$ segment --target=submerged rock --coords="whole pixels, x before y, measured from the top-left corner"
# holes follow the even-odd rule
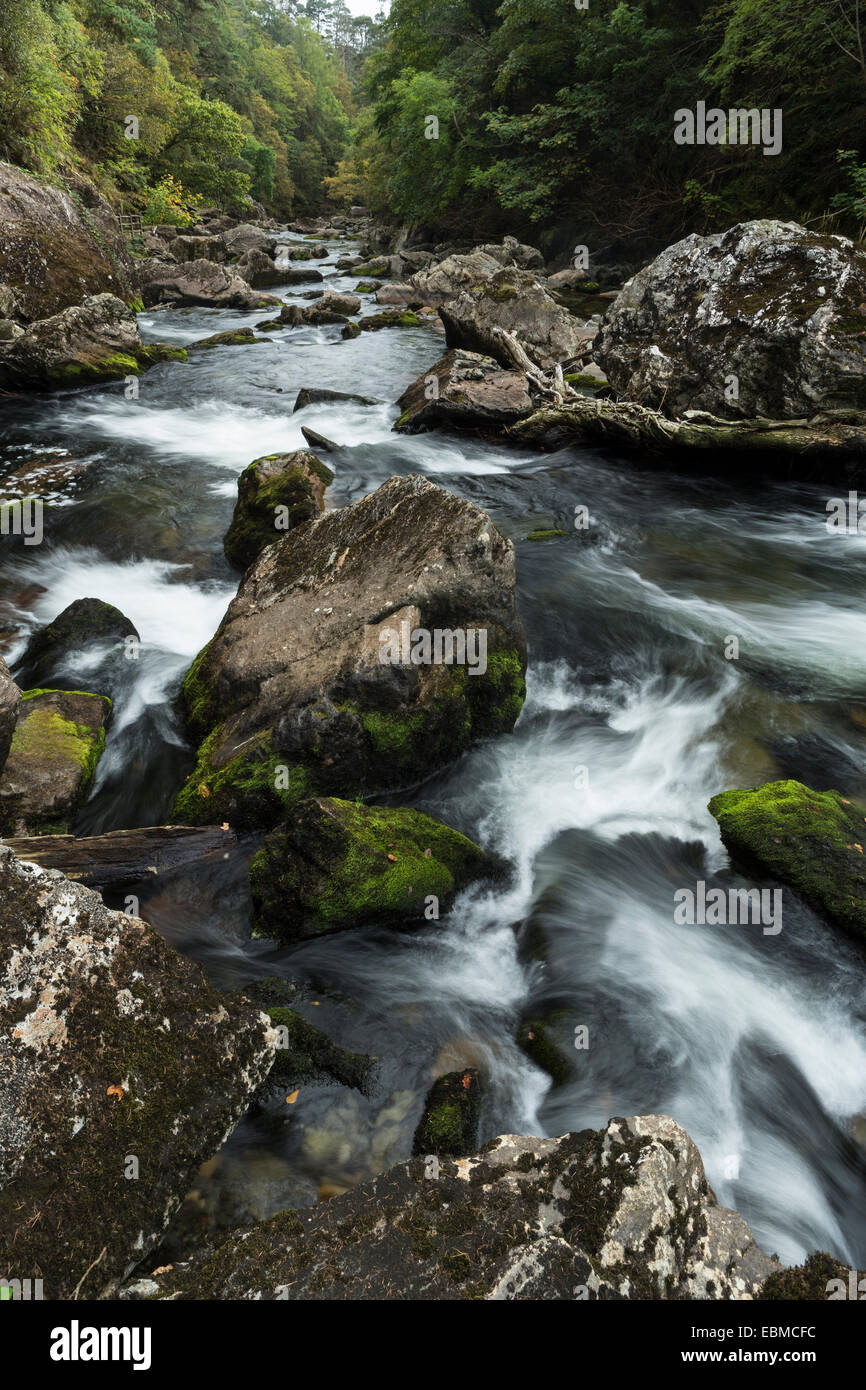
[[[504,351],[499,333],[503,330],[514,335],[536,365],[546,370],[580,356],[596,330],[587,328],[549,295],[544,287],[531,272],[515,269],[499,269],[496,274],[474,288],[465,289],[441,306],[440,313],[445,329],[448,346],[488,354],[507,367],[512,366],[511,356]]]
[[[363,1095],[369,1093],[378,1060],[366,1054],[354,1053],[338,1045],[321,1030],[310,1023],[294,1009],[282,1006],[273,1006],[267,1009],[271,1023],[277,1032],[275,1063],[266,1083],[269,1089],[276,1087],[290,1092],[306,1084],[327,1081],[359,1090]]]
[[[291,453],[266,456],[252,462],[238,477],[238,499],[230,526],[224,541],[224,552],[229,563],[238,570],[245,571],[263,549],[278,539],[280,535],[323,512],[325,490],[333,480],[333,472],[308,450],[298,450]]]
[[[105,745],[105,726],[111,714],[111,700],[101,695],[74,691],[34,690],[23,693],[7,760],[0,779],[0,831],[5,834],[68,833],[72,816],[87,796]]]
[[[417,476],[393,478],[371,494],[295,529],[264,550],[250,567],[212,642],[198,655],[184,683],[184,699],[192,732],[201,740],[198,765],[176,803],[175,817],[186,824],[249,816],[258,824],[274,824],[305,791],[355,796],[360,790],[409,785],[447,763],[479,738],[510,730],[519,714],[525,691],[525,644],[515,602],[514,549],[478,507]],[[395,637],[418,630],[427,635],[415,652],[393,652]]]
[[[446,1073],[436,1079],[426,1097],[424,1111],[413,1138],[413,1154],[454,1158],[470,1156],[477,1151],[479,1142],[480,1108],[480,1084],[478,1071],[472,1067],[464,1070]]]
[[[820,914],[853,935],[866,939],[866,808],[834,791],[818,792],[791,780],[765,784],[755,789],[727,791],[714,797],[707,807],[718,822],[722,838],[733,860],[752,872],[787,883]]]
[[[19,1278],[42,1277],[48,1300],[109,1294],[157,1242],[201,1162],[212,1155],[237,1123],[273,1063],[275,1036],[267,1018],[240,997],[221,995],[208,984],[200,967],[173,950],[141,919],[107,909],[98,894],[55,874],[21,862],[0,845],[0,1202],[0,1267]]]
[[[535,1299],[752,1299],[779,1265],[759,1248],[743,1218],[719,1206],[708,1185],[698,1150],[683,1129],[667,1116],[649,1115],[613,1120],[603,1129],[547,1139],[500,1135],[472,1158],[440,1159],[438,1176],[429,1176],[429,1160],[419,1157],[309,1210],[284,1212],[228,1239],[219,1249],[152,1277],[158,1296],[203,1299],[369,1300]]]
[[[406,921],[435,916],[450,903],[458,889],[473,879],[502,872],[502,867],[466,837],[417,810],[365,805],[333,798],[311,798],[300,802],[281,826],[269,833],[249,868],[255,931],[289,940],[301,939],[349,927],[373,918],[392,917]]]
[[[628,282],[611,308],[594,355],[614,387],[630,400],[679,416],[688,410],[701,410],[726,419],[796,419],[827,410],[866,407],[866,253],[844,237],[820,235],[795,224],[766,219],[737,224],[726,232],[704,237],[694,234],[670,247]]]
[[[310,387],[312,388],[300,388],[293,407],[294,413],[312,404],[339,402],[353,402],[365,405],[374,405],[378,402],[373,398],[354,393],[350,393],[321,388]]]
[[[139,635],[133,623],[116,607],[97,598],[82,598],[71,603],[49,623],[33,633],[22,656],[16,666],[16,679],[24,688],[47,687],[62,677],[59,683],[64,686],[73,675],[82,655],[95,647],[117,644],[130,637],[137,639]]]
[[[444,425],[459,428],[479,428],[512,424],[530,415],[535,408],[526,376],[518,371],[506,371],[491,357],[454,348],[411,384],[396,402],[402,413],[394,429],[401,432],[415,432]]]

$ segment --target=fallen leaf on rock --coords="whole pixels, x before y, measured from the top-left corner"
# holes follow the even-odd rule
[[[124,1092],[122,1085],[110,1085],[107,1089],[107,1095],[114,1095],[119,1098],[123,1098]]]
[[[387,858],[391,862],[396,862],[396,858],[397,857],[392,854],[388,854]]]
[[[299,1095],[299,1089],[295,1089],[290,1095],[286,1097],[286,1104],[293,1104],[296,1102]]]

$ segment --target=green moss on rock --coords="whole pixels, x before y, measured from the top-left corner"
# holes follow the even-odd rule
[[[413,1154],[433,1154],[443,1157],[463,1157],[476,1153],[479,1139],[480,1099],[479,1075],[476,1069],[468,1068],[461,1071],[448,1073],[436,1079],[426,1098],[424,1111],[413,1139]]]
[[[435,898],[440,909],[452,899],[458,888],[473,878],[496,871],[500,866],[465,836],[416,810],[363,805],[334,798],[311,798],[297,805],[286,823],[270,833],[251,863],[250,880],[256,931],[289,939],[321,934],[377,917],[394,916],[403,919],[423,917],[429,896]]]
[[[240,476],[238,482],[238,500],[224,543],[225,557],[234,568],[244,571],[263,550],[287,531],[319,514],[322,508],[325,490],[333,480],[333,472],[311,453],[302,450],[290,455],[273,455],[254,460]],[[276,523],[278,517],[282,525],[277,530]]]
[[[233,827],[243,830],[263,829],[272,825],[292,808],[309,790],[308,776],[303,768],[288,766],[274,748],[269,733],[264,733],[248,741],[244,749],[222,766],[217,766],[213,760],[222,730],[218,728],[201,743],[194,769],[176,797],[171,813],[173,822],[190,825],[229,822]]]
[[[794,780],[766,784],[752,790],[732,790],[713,797],[708,808],[719,824],[722,838],[733,860],[754,873],[775,878],[795,889],[816,911],[855,936],[866,938],[866,808],[834,791],[817,792]]]

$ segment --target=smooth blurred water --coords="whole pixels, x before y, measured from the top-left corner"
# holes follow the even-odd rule
[[[122,385],[5,404],[8,467],[54,447],[87,464],[47,518],[43,546],[2,543],[0,621],[13,662],[29,630],[83,595],[108,599],[133,619],[143,640],[140,660],[124,668],[105,754],[80,832],[155,822],[165,816],[191,758],[171,702],[190,659],[212,635],[239,581],[221,555],[240,471],[256,456],[303,446],[302,422],[337,442],[328,507],[346,504],[396,473],[420,472],[484,507],[516,545],[519,600],[530,649],[529,699],[513,734],[477,747],[458,763],[400,798],[475,836],[516,864],[506,890],[465,892],[447,918],[409,933],[368,927],[288,949],[249,940],[243,855],[215,876],[189,878],[151,894],[144,915],[228,988],[274,973],[299,982],[299,1009],[345,1045],[380,1057],[380,1085],[370,1100],[344,1088],[308,1086],[280,1124],[246,1121],[221,1158],[222,1198],[247,1215],[314,1198],[321,1185],[345,1186],[405,1156],[431,1076],[451,1067],[480,1064],[487,1075],[483,1137],[505,1130],[554,1133],[602,1124],[613,1114],[668,1112],[697,1142],[719,1200],[742,1211],[764,1246],[792,1262],[817,1246],[861,1266],[866,1259],[866,1165],[851,1124],[866,1107],[864,953],[786,895],[783,932],[769,937],[757,926],[675,926],[673,892],[700,879],[735,884],[706,803],[717,790],[790,776],[866,798],[866,537],[830,535],[824,524],[831,489],[790,483],[693,477],[581,448],[545,455],[504,448],[470,436],[392,434],[396,396],[443,351],[433,328],[386,330],[343,342],[338,327],[274,330],[272,343],[191,353],[189,364],[163,363],[141,379],[139,400],[126,400]],[[577,1026],[589,1027],[589,1049],[574,1052],[574,1079],[555,1090],[514,1044],[520,1018],[553,1012],[566,1047]],[[146,337],[182,343],[272,315],[195,309],[148,312],[140,317]],[[302,385],[360,392],[379,401],[291,409]],[[534,527],[562,527],[565,536],[535,544],[524,539]],[[357,280],[326,267],[329,288],[352,289]],[[575,506],[591,512],[589,531],[574,530]],[[739,660],[724,659],[731,635],[740,642]]]

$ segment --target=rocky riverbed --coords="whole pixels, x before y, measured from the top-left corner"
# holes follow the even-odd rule
[[[76,210],[28,185],[9,192],[22,228],[1,253],[0,404],[7,427],[0,497],[11,520],[0,542],[0,829],[0,1139],[0,1253],[56,1297],[751,1298],[812,1285],[798,1271],[809,1251],[854,1264],[866,1258],[866,1018],[862,994],[864,734],[863,536],[827,526],[828,500],[857,482],[866,410],[861,250],[783,223],[752,223],[672,248],[622,288],[552,264],[527,245],[413,246],[359,214],[287,227],[209,215],[194,229],[149,228],[133,257],[120,241],[100,273],[38,295],[21,246],[30,218],[75,227]],[[675,892],[704,893],[782,891],[785,921],[675,918]],[[23,525],[36,490],[42,535]]]

